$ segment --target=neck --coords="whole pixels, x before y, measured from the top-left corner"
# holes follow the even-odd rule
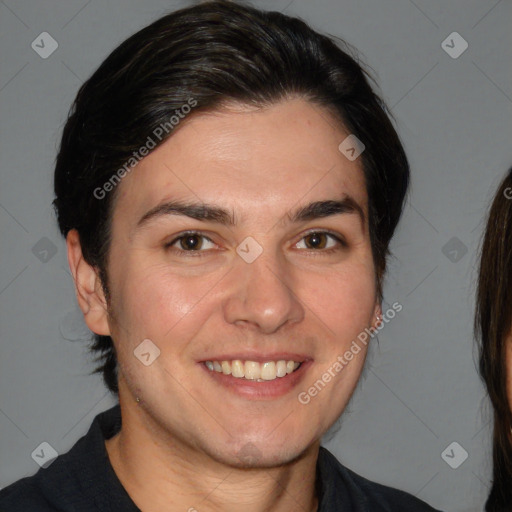
[[[294,510],[313,512],[317,510],[317,499],[315,491],[316,465],[320,442],[311,445],[297,460],[282,466],[267,468],[235,468],[227,465],[178,441],[171,433],[165,432],[154,422],[150,420],[144,406],[129,399],[124,401],[120,392],[120,401],[122,413],[122,429],[117,435],[106,441],[106,448],[112,466],[123,486],[140,510],[144,512],[154,512],[171,509],[192,512],[229,512],[242,509],[246,512],[261,512],[271,510],[275,512]]]

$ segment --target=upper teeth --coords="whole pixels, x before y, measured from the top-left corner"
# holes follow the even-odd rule
[[[300,363],[292,360],[288,360],[270,361],[262,363],[248,360],[244,362],[240,360],[229,361],[225,360],[223,361],[206,361],[205,364],[210,370],[219,372],[239,378],[245,378],[251,380],[273,380],[277,377],[283,377],[292,372],[299,367]]]

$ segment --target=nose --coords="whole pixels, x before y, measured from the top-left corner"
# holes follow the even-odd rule
[[[265,334],[271,334],[277,331],[286,324],[299,323],[304,317],[304,309],[295,290],[291,271],[286,266],[286,262],[280,260],[276,257],[270,257],[265,251],[261,256],[251,263],[240,260],[236,263],[236,268],[230,273],[232,285],[223,306],[225,319],[228,323],[240,326],[252,327]]]

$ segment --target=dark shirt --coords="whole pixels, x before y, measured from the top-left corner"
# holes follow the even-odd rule
[[[118,479],[110,463],[104,441],[115,435],[121,429],[121,413],[118,405],[96,416],[87,434],[80,439],[67,453],[60,456],[45,469],[40,469],[34,476],[23,478],[0,491],[0,512],[140,512]],[[341,465],[329,451],[321,446],[317,466],[317,489],[319,501],[318,512],[436,512],[430,506],[406,493],[368,481]]]

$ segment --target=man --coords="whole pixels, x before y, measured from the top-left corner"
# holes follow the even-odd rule
[[[1,491],[0,509],[50,511],[277,511],[425,511],[434,509],[407,494],[369,482],[344,467],[320,445],[320,439],[346,407],[363,369],[369,339],[363,335],[382,326],[381,288],[389,242],[400,217],[410,172],[403,149],[378,97],[373,92],[359,65],[344,51],[297,19],[222,1],[206,3],[170,14],[123,42],[80,89],[65,129],[55,171],[55,205],[61,230],[67,241],[69,262],[85,321],[96,337],[94,349],[104,358],[100,369],[109,388],[119,395],[120,405],[98,416],[87,435],[48,468]]]

